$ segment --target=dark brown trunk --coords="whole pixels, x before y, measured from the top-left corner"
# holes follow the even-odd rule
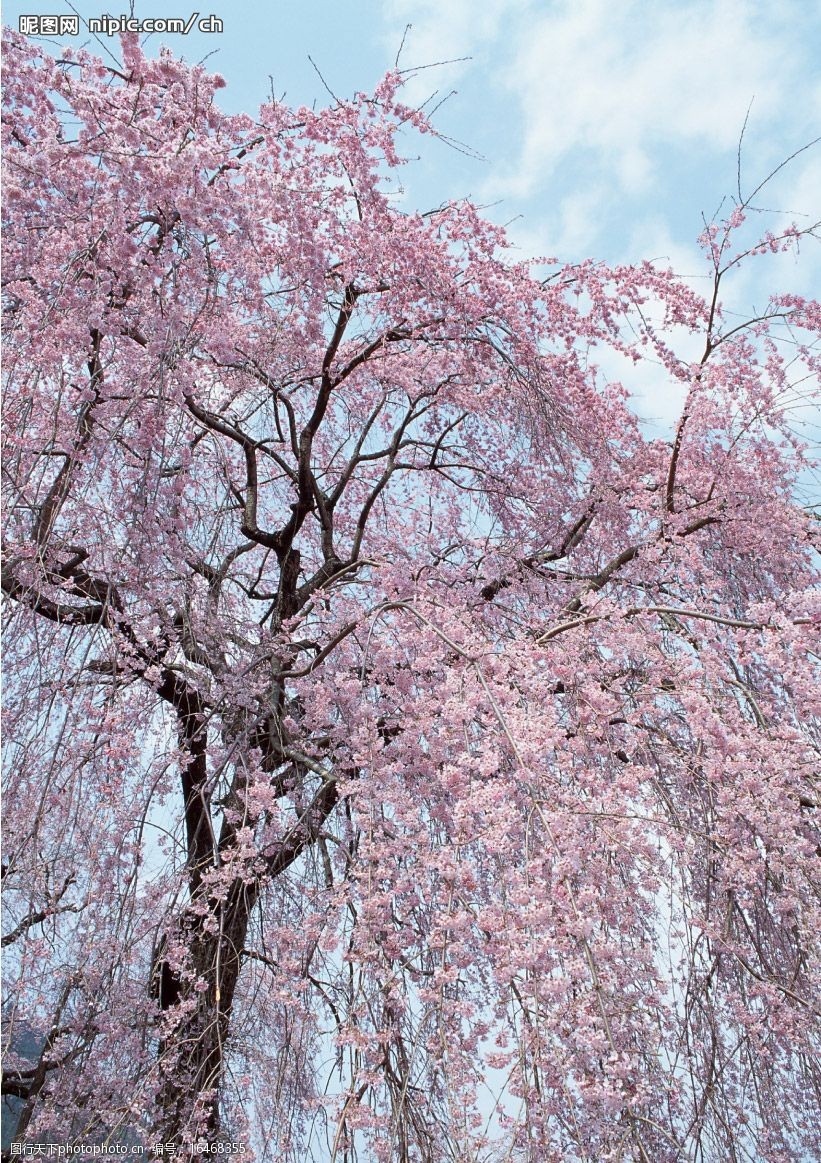
[[[159,999],[183,1008],[171,1031],[161,1040],[159,1051],[161,1076],[157,1130],[163,1141],[179,1145],[193,1137],[211,1143],[220,1138],[219,1095],[232,1010],[250,916],[258,895],[258,886],[235,881],[225,901],[214,908],[206,918],[190,914],[182,921],[190,958],[184,982],[163,966],[166,996]],[[216,932],[206,930],[205,921],[214,918],[219,927]],[[195,1007],[187,1009],[193,999]]]
[[[163,1036],[159,1048],[160,1080],[156,1131],[163,1141],[179,1146],[195,1137],[212,1144],[221,1138],[219,1100],[234,997],[240,973],[250,918],[259,896],[263,880],[248,883],[237,878],[223,901],[209,900],[206,915],[191,907],[181,919],[181,937],[188,955],[185,972],[177,977],[166,964],[155,968],[154,995],[167,1001],[169,1018],[177,1017],[170,1031]],[[264,880],[271,881],[286,871],[308,846],[313,844],[338,800],[336,781],[330,780],[323,784],[297,826],[285,836],[277,852],[268,859]],[[222,851],[229,847],[233,837],[224,834],[219,845]]]

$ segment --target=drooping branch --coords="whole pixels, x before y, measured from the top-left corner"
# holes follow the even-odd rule
[[[70,492],[75,470],[81,456],[91,439],[95,424],[96,411],[104,381],[104,372],[101,358],[102,334],[97,328],[91,328],[91,350],[87,365],[89,376],[89,389],[93,396],[82,405],[77,422],[78,438],[72,453],[64,453],[65,459],[41,506],[33,531],[33,539],[39,546],[44,546],[48,540],[62,507]]]

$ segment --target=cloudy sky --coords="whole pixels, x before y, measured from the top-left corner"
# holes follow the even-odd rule
[[[399,67],[426,66],[409,83],[409,100],[440,105],[433,118],[443,137],[437,141],[408,140],[408,151],[422,156],[403,172],[407,203],[424,209],[452,197],[471,196],[494,220],[506,223],[522,255],[552,255],[568,261],[592,255],[610,262],[655,259],[704,287],[704,264],[694,240],[707,220],[739,196],[739,140],[746,120],[740,160],[741,191],[745,197],[780,163],[821,134],[821,73],[813,51],[821,42],[821,6],[799,0],[451,0],[198,0],[201,17],[212,13],[223,20],[223,32],[148,37],[149,50],[165,42],[192,62],[204,59],[228,80],[223,106],[251,112],[273,87],[291,103],[327,102],[326,86],[342,97],[372,86],[400,53]],[[821,217],[821,145],[804,151],[760,192],[761,228],[776,229],[791,220],[805,226]],[[787,255],[737,281],[738,306],[752,307],[774,288],[817,294],[821,279],[821,248],[805,246],[800,265]],[[105,0],[6,0],[3,20],[16,27],[20,14],[78,13],[83,19],[104,14]],[[135,16],[190,17],[194,6],[169,8],[170,0],[135,0]],[[97,48],[117,54],[118,39],[102,36]],[[113,17],[129,8],[125,0],[110,10]]]

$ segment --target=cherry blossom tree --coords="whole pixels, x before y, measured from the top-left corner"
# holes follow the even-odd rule
[[[726,309],[736,270],[813,234],[793,228],[759,238],[747,199],[701,236],[710,290],[705,299],[662,268],[516,261],[502,232],[463,201],[413,213],[398,196],[401,138],[433,130],[401,97],[402,76],[319,112],[271,101],[255,117],[224,115],[214,101],[222,80],[124,39],[122,72],[80,51],[58,62],[10,34],[6,56],[4,544],[6,654],[4,1090],[18,1143],[176,1144],[180,1157],[244,1145],[246,1158],[301,1161],[800,1160],[817,1150],[819,987],[817,633],[812,514],[795,499],[807,454],[794,434],[791,406],[816,383],[819,306],[782,294],[749,319]],[[629,402],[631,368],[651,369],[660,396],[685,400],[671,441],[647,432]]]

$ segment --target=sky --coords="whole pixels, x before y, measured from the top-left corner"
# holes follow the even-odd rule
[[[371,88],[398,59],[400,69],[420,68],[405,90],[409,104],[429,103],[440,139],[408,139],[408,152],[421,157],[402,172],[407,205],[424,210],[450,198],[471,197],[496,222],[505,223],[521,257],[545,255],[572,262],[590,256],[614,263],[650,259],[671,267],[706,292],[705,265],[695,241],[707,219],[731,207],[740,189],[746,196],[794,151],[804,150],[760,192],[761,230],[821,220],[821,145],[803,149],[821,133],[821,4],[799,0],[407,0],[196,0],[202,6],[190,34],[151,34],[144,42],[151,53],[164,43],[191,62],[204,60],[228,81],[220,101],[227,110],[252,112],[271,92],[293,104],[323,103]],[[739,310],[759,306],[771,289],[816,295],[821,284],[821,245],[806,244],[799,263],[784,255],[738,279],[734,288]],[[6,0],[2,19],[15,28],[21,15],[79,14],[82,22],[106,13],[105,0]],[[134,0],[135,17],[189,17],[196,11],[188,0]],[[653,399],[649,383],[635,387],[650,420],[672,420],[677,400]],[[63,39],[117,55],[117,36],[90,37],[85,27],[78,37]],[[196,23],[212,14],[222,21],[222,32],[199,32]],[[123,0],[110,15],[129,14],[129,0]]]

